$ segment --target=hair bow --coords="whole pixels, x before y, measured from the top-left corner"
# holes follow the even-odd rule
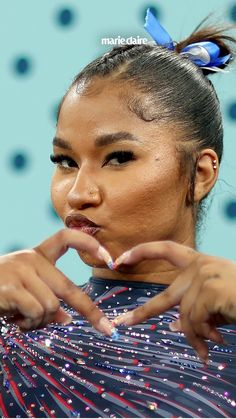
[[[220,50],[219,46],[215,43],[210,41],[203,41],[190,44],[185,47],[180,51],[180,55],[186,56],[196,65],[202,68],[217,72],[224,72],[224,70],[218,67],[228,62],[231,58],[231,54],[228,54],[220,58]],[[168,33],[161,25],[155,17],[149,7],[147,10],[145,22],[144,27],[157,44],[162,46],[170,50],[174,50],[175,46],[173,41],[171,37]]]

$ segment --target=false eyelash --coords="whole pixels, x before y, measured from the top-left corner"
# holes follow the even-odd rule
[[[119,164],[114,166],[118,166],[128,162],[136,159],[134,154],[132,151],[128,150],[118,150],[120,151],[115,151],[108,154],[105,159],[103,165],[104,165],[114,158],[121,159],[125,159],[125,161],[124,161]],[[72,164],[76,164],[74,160],[70,157],[64,154],[56,155],[51,154],[50,156],[50,160],[55,164],[60,164],[61,162],[66,160],[68,162]]]
[[[61,154],[59,155],[55,155],[51,154],[50,157],[51,162],[57,164],[57,163],[61,163],[62,161],[66,160],[70,162],[74,163],[74,160],[70,157],[66,155]]]
[[[127,160],[127,161],[136,159],[135,158],[134,153],[132,151],[126,150],[118,150],[120,151],[115,151],[108,154],[105,159],[105,163],[114,158],[119,158],[119,157],[128,159]]]

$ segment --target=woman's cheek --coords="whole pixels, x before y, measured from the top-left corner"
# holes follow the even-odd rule
[[[70,188],[70,186],[66,180],[62,181],[58,180],[56,175],[54,175],[52,179],[51,186],[51,198],[52,204],[55,210],[60,217],[63,218],[64,208],[65,210],[67,196],[69,192]]]

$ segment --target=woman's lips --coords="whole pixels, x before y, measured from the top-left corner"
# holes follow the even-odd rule
[[[102,227],[96,224],[91,220],[81,214],[76,213],[78,214],[73,213],[75,214],[68,215],[65,220],[65,223],[67,227],[72,229],[76,229],[85,233],[94,236],[100,229]]]
[[[100,227],[92,227],[84,225],[80,225],[82,226],[74,226],[69,228],[74,229],[75,229],[90,235],[93,236],[100,230]]]

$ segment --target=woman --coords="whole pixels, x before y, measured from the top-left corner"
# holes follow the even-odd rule
[[[51,195],[54,207],[67,228],[33,249],[13,253],[0,257],[1,297],[1,314],[8,316],[3,322],[1,341],[2,359],[0,407],[4,417],[26,416],[43,417],[168,417],[172,416],[193,417],[233,417],[235,412],[235,327],[215,329],[223,320],[227,323],[227,310],[221,309],[221,320],[206,316],[201,320],[209,325],[199,332],[200,336],[215,340],[209,342],[209,370],[205,368],[182,333],[169,331],[169,324],[178,318],[178,305],[190,291],[191,304],[195,295],[200,298],[195,279],[187,280],[187,285],[174,286],[176,279],[177,285],[203,260],[195,250],[196,232],[203,201],[216,183],[222,152],[222,125],[218,100],[212,85],[205,75],[215,68],[223,69],[230,60],[231,53],[226,36],[219,31],[207,29],[193,34],[186,40],[174,46],[170,41],[164,47],[153,45],[130,45],[118,48],[92,62],[77,76],[64,97],[59,108],[56,134],[53,141],[54,153],[51,159],[57,165],[52,181]],[[93,267],[93,276],[80,291],[55,266],[56,261],[70,247],[75,248],[83,261]],[[210,55],[209,69],[190,60],[194,54],[183,49],[192,44],[208,40],[219,49],[220,57]],[[148,301],[152,308],[139,317],[119,318],[128,324],[158,314],[149,321],[133,327],[119,326],[119,335],[113,331],[110,321]],[[160,298],[165,299],[167,286],[179,294],[159,310],[150,299],[165,291]],[[182,326],[196,349],[203,350],[204,341],[196,344],[187,327],[185,317],[181,315]],[[116,260],[121,254],[138,245],[128,256]],[[221,334],[227,339],[227,345],[223,344]],[[204,274],[201,283],[210,279]],[[22,334],[15,325],[21,326]],[[222,57],[228,57],[223,64]]]

